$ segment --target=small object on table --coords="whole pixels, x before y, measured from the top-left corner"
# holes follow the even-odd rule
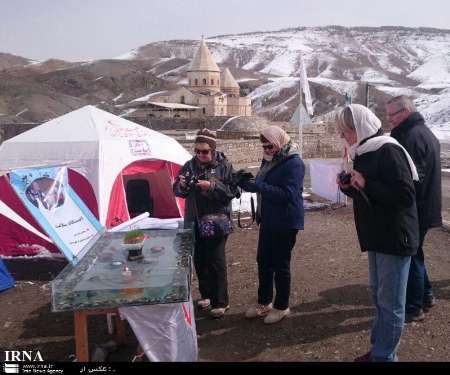
[[[160,252],[164,250],[164,246],[154,246],[149,249],[153,252]]]
[[[122,247],[128,251],[128,260],[132,261],[139,260],[143,258],[142,251],[144,244],[146,238],[147,238],[142,230],[132,230],[134,231],[127,232],[124,237],[123,243]]]

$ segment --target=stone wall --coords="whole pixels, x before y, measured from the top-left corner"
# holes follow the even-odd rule
[[[342,154],[342,140],[335,134],[334,127],[326,125],[318,126],[305,127],[303,134],[303,159],[316,158],[340,158]],[[240,167],[254,165],[258,165],[261,161],[262,151],[259,137],[247,135],[247,138],[239,139],[218,139],[217,144],[217,149],[225,153],[228,159],[235,165]],[[191,154],[194,147],[192,140],[177,139]],[[291,139],[298,144],[298,133],[290,133]]]
[[[190,119],[191,120],[176,119],[152,118],[149,123],[147,123],[138,118],[134,118],[131,116],[125,118],[141,125],[157,131],[172,130],[191,130],[200,129],[205,127],[211,130],[216,130],[220,128],[230,116],[202,117],[204,118]]]

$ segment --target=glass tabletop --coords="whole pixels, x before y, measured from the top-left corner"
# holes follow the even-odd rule
[[[110,308],[131,305],[173,303],[178,302],[186,302],[190,294],[191,272],[191,258],[193,251],[193,239],[192,230],[144,230],[146,237],[142,251],[142,259],[130,261],[127,257],[129,252],[123,247],[123,239],[126,232],[106,232],[101,234],[83,258],[74,266],[69,264],[52,283],[52,311],[60,311],[93,308]]]

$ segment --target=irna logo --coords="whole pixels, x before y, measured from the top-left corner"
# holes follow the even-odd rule
[[[5,351],[5,362],[38,362],[36,361],[42,362],[44,361],[42,356],[39,350],[37,351]]]

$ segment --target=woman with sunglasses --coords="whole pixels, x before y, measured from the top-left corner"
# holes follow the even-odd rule
[[[223,153],[216,151],[216,138],[215,133],[203,128],[197,134],[194,148],[195,156],[182,167],[173,187],[176,196],[186,198],[184,222],[186,228],[191,228],[195,223],[196,237],[194,256],[194,264],[198,279],[201,298],[197,303],[198,309],[206,309],[211,308],[210,315],[214,318],[221,318],[229,308],[227,284],[227,275],[225,251],[225,246],[228,236],[224,235],[212,238],[202,238],[199,232],[199,221],[204,215],[215,214],[225,214],[229,220],[231,213],[231,201],[237,194],[237,188],[232,182],[233,167]]]
[[[246,311],[245,318],[265,317],[264,323],[269,324],[277,323],[290,314],[289,305],[290,287],[291,279],[290,270],[291,252],[295,244],[298,231],[303,229],[304,223],[304,214],[302,194],[303,190],[304,166],[296,147],[291,141],[289,135],[282,129],[276,126],[270,126],[262,131],[260,136],[263,152],[263,158],[260,170],[254,181],[245,182],[240,185],[245,190],[257,193],[258,202],[257,209],[257,222],[260,226],[257,256],[259,284],[257,304]],[[273,300],[273,288],[274,280],[276,293]]]

